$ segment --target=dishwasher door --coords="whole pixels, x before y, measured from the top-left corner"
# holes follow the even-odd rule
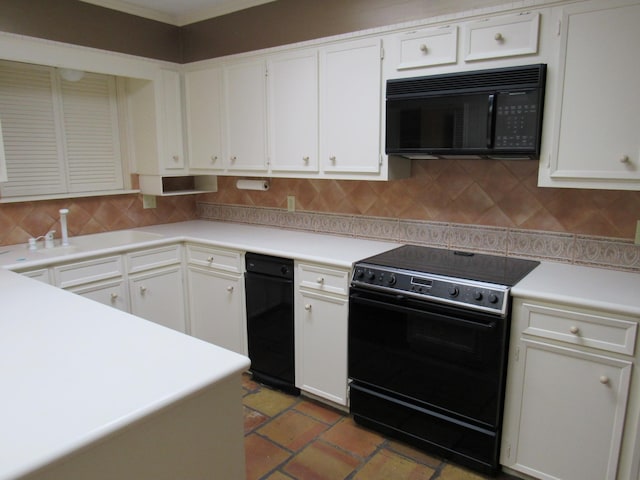
[[[294,329],[294,303],[293,261],[282,258],[246,253],[247,272],[245,274],[248,350],[251,363],[251,371],[255,380],[296,395],[301,392],[295,386]]]

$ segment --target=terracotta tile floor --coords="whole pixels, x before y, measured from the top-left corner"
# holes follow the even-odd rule
[[[455,465],[359,426],[346,414],[301,396],[297,397],[288,395],[253,382],[246,373],[243,377],[243,397],[247,480],[437,480],[481,480],[489,478]],[[515,479],[503,474],[497,478],[502,480]]]

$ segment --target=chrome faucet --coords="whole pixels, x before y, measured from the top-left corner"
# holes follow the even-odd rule
[[[32,251],[37,249],[37,242],[42,239],[44,239],[45,248],[54,248],[54,236],[55,230],[50,230],[44,235],[37,237],[33,237],[28,239],[28,249]]]

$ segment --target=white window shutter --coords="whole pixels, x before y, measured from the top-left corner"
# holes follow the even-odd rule
[[[3,123],[3,133],[8,181],[0,186],[2,196],[18,196],[57,194],[66,192],[63,155],[61,149],[59,122],[56,122],[57,113],[52,90],[52,68],[5,62],[0,62],[0,117]]]
[[[67,172],[68,190],[72,193],[123,189],[123,183],[121,154],[117,120],[116,84],[115,77],[86,73],[82,79],[74,82],[60,79],[60,87],[64,124],[64,146],[67,162]]]

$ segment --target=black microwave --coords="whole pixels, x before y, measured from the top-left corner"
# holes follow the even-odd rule
[[[386,154],[413,158],[443,158],[454,157],[518,159],[533,159],[539,157],[546,74],[546,64],[532,65],[410,78],[388,80],[386,87]]]

